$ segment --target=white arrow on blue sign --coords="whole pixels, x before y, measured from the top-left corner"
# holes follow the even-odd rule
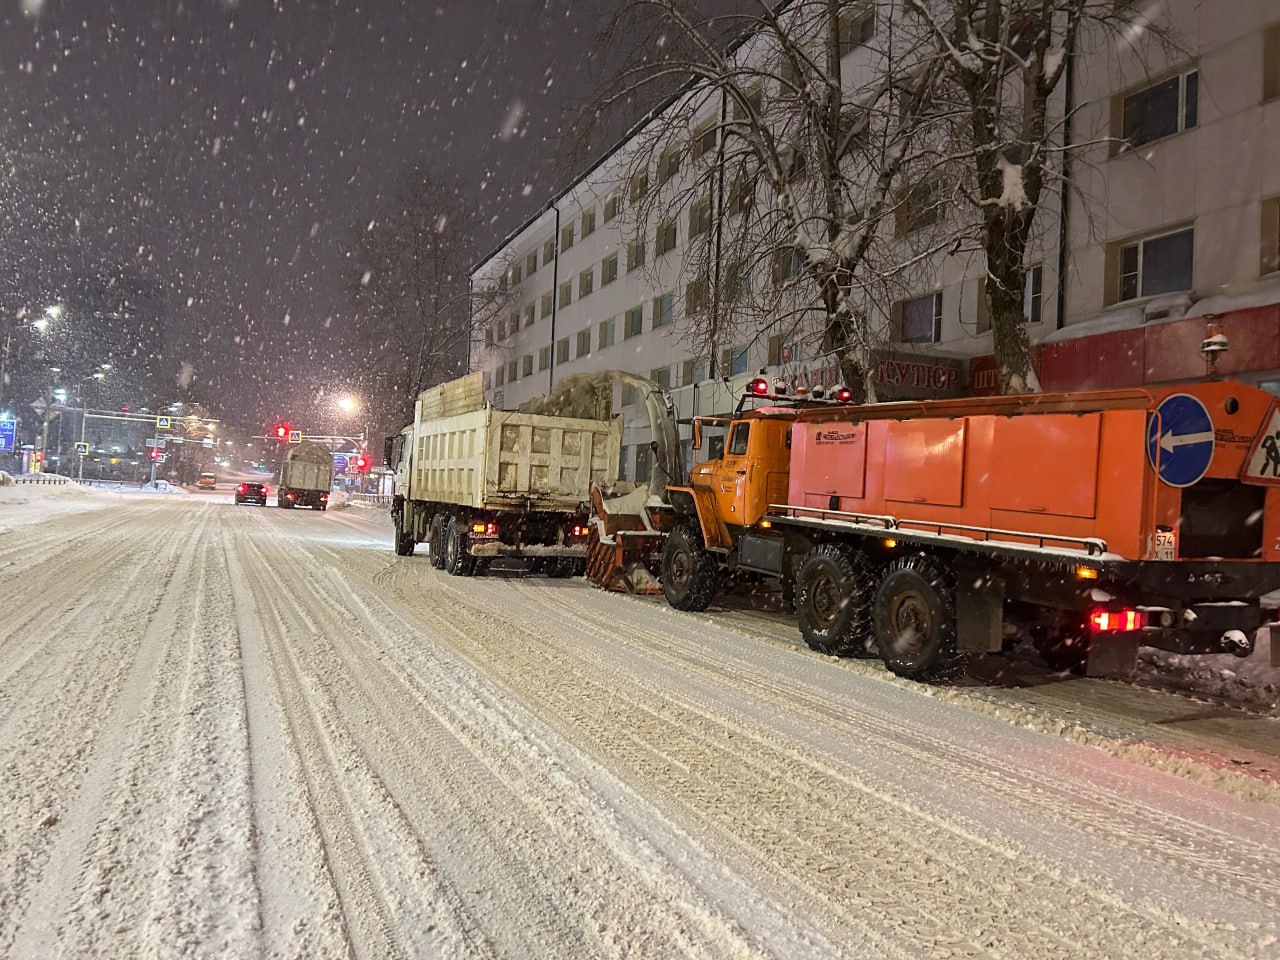
[[[1186,394],[1173,394],[1163,400],[1149,419],[1147,434],[1147,453],[1161,480],[1170,486],[1187,487],[1199,481],[1209,469],[1215,451],[1213,422],[1204,404],[1196,397]]]

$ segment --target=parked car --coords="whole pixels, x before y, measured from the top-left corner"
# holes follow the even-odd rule
[[[266,506],[269,490],[266,484],[259,482],[242,482],[237,486],[235,494],[235,503],[238,504],[251,502]]]
[[[211,472],[204,472],[199,475],[197,482],[197,488],[204,490],[212,490],[216,488],[216,475]]]

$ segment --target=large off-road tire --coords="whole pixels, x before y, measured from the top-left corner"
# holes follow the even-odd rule
[[[719,565],[715,556],[706,550],[700,531],[690,524],[684,524],[671,531],[666,540],[662,556],[661,577],[663,592],[669,604],[676,609],[687,611],[702,611],[707,609],[716,595],[718,585]]]
[[[920,681],[937,679],[952,675],[962,667],[963,662],[956,649],[955,580],[949,566],[939,559],[922,554],[901,558],[888,566],[876,590],[872,606],[874,634],[883,661],[890,671],[904,678]]]
[[[842,656],[865,657],[870,655],[868,641],[871,635],[871,604],[876,585],[875,566],[862,552],[836,544],[822,544],[809,551],[796,574],[795,606],[800,630],[809,647],[821,653]]]
[[[471,576],[474,570],[474,558],[467,553],[467,537],[466,524],[456,516],[449,519],[444,532],[445,541],[444,568],[452,576]]]
[[[412,556],[415,548],[415,540],[412,532],[404,530],[404,515],[401,511],[394,514],[394,535],[395,553],[399,556]]]
[[[431,519],[429,525],[428,555],[431,565],[436,569],[444,569],[445,559],[445,518],[439,514],[434,514]]]
[[[1039,626],[1032,629],[1032,643],[1038,653],[1050,669],[1056,672],[1082,675],[1086,674],[1091,642],[1087,620],[1080,616],[1055,630]]]

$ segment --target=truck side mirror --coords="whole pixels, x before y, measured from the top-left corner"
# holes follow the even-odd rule
[[[383,465],[391,468],[392,464],[393,447],[396,437],[386,437],[384,440],[384,448]]]

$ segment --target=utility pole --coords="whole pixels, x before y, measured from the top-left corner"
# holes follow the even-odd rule
[[[80,441],[82,445],[80,449],[85,449],[83,445],[86,441],[87,417],[87,402],[82,397],[82,417]],[[78,453],[78,481],[83,481],[83,466],[85,457],[85,453]],[[102,475],[100,470],[100,480]]]

